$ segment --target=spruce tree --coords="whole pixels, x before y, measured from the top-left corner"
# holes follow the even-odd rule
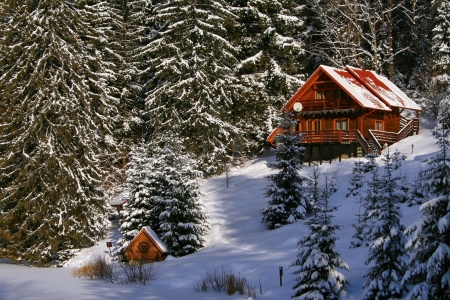
[[[303,176],[298,172],[302,169],[301,160],[301,156],[305,148],[300,145],[301,138],[290,130],[294,124],[291,116],[286,115],[280,127],[285,131],[275,137],[276,146],[275,153],[277,160],[273,162],[268,163],[268,167],[279,172],[265,177],[270,182],[265,190],[264,195],[270,199],[265,207],[261,211],[263,216],[262,221],[268,229],[275,229],[298,220],[305,218],[310,209],[310,204],[307,200],[306,189],[306,185],[310,182],[309,178]]]
[[[189,154],[183,154],[182,140],[176,135],[169,134],[164,136],[165,141],[163,147],[155,151],[156,160],[152,168],[153,176],[159,184],[158,194],[155,198],[156,205],[161,213],[159,215],[158,225],[154,227],[155,231],[168,248],[170,254],[176,257],[187,255],[196,251],[204,246],[204,236],[209,227],[206,213],[201,200],[203,196],[199,189],[200,188],[202,172],[195,169],[195,161],[191,158]]]
[[[231,36],[235,27],[234,15],[225,1],[163,1],[153,6],[153,16],[150,20],[151,23],[161,25],[145,50],[149,57],[149,68],[154,75],[144,88],[148,91],[146,101],[150,130],[156,134],[161,134],[177,125],[188,150],[198,158],[200,168],[208,176],[222,171],[222,162],[226,160],[232,150],[232,145],[238,141],[245,144],[237,127],[230,121],[233,113],[231,109],[232,103],[240,99],[238,80],[234,73],[237,62],[236,55],[237,49]]]
[[[305,222],[309,229],[309,234],[298,242],[297,247],[297,259],[292,263],[291,267],[299,267],[293,273],[296,277],[293,299],[339,299],[340,294],[345,288],[348,282],[344,275],[338,271],[338,269],[349,270],[348,263],[344,262],[335,248],[335,244],[338,239],[335,235],[336,231],[340,230],[340,226],[332,224],[333,215],[332,214],[338,208],[329,204],[329,198],[334,191],[330,186],[327,177],[325,183],[325,187],[321,190],[319,203],[315,214]]]
[[[239,63],[237,69],[243,91],[253,91],[253,94],[246,96],[234,113],[241,123],[245,123],[244,131],[250,141],[255,140],[260,144],[277,125],[276,120],[280,107],[284,104],[286,98],[290,97],[301,85],[305,67],[303,61],[306,56],[302,41],[302,35],[306,29],[301,14],[304,6],[294,1],[288,0],[265,1],[245,0],[243,1],[231,1],[232,9],[240,26],[236,30],[236,42],[240,46],[238,54]]]
[[[410,259],[408,263],[408,270],[403,279],[404,283],[412,286],[412,290],[406,299],[448,299],[450,296],[450,222],[450,185],[449,181],[450,175],[450,144],[448,138],[450,130],[440,124],[433,133],[437,144],[440,150],[438,154],[428,162],[428,169],[423,172],[430,188],[431,197],[424,203],[420,207],[421,218],[408,227],[407,232],[411,237],[406,246],[410,254]]]
[[[358,196],[360,194],[359,189],[364,186],[364,164],[365,163],[360,160],[354,162],[354,166],[352,169],[352,177],[350,181],[350,185],[347,192],[346,197],[349,197],[350,195],[354,196]]]
[[[128,164],[126,173],[127,177],[127,185],[129,192],[129,200],[124,204],[124,208],[121,212],[122,222],[120,228],[122,234],[122,238],[118,240],[118,252],[123,256],[123,250],[127,247],[129,243],[144,226],[150,226],[152,229],[159,224],[159,212],[154,197],[156,188],[152,176],[152,164],[154,160],[151,156],[149,151],[149,147],[143,140],[137,145],[133,146],[129,154],[131,160]]]
[[[375,199],[367,209],[366,215],[372,218],[373,222],[370,227],[370,231],[368,236],[369,246],[369,253],[366,260],[366,264],[374,263],[364,275],[367,280],[364,284],[364,288],[363,299],[367,300],[372,299],[401,299],[405,289],[401,283],[401,278],[405,273],[407,256],[404,247],[406,240],[403,234],[404,227],[400,222],[402,216],[399,205],[403,196],[403,192],[399,189],[398,182],[401,179],[393,174],[393,169],[392,160],[388,153],[383,159],[385,166],[384,176],[380,177],[375,187],[377,191]]]
[[[44,265],[66,259],[74,249],[90,246],[102,237],[107,223],[104,218],[105,198],[101,187],[105,160],[116,146],[112,137],[112,118],[116,113],[115,105],[107,96],[107,91],[101,73],[101,63],[94,48],[98,41],[99,33],[88,25],[87,14],[80,1],[11,1],[3,1],[0,13],[0,120],[0,184],[2,188],[0,202],[0,255]]]
[[[440,75],[449,74],[450,70],[450,5],[447,1],[437,0],[432,1],[433,5],[436,9],[434,21],[434,27],[432,30],[432,41],[431,45],[432,55],[434,62],[434,70],[436,75]],[[437,80],[444,80],[447,87],[450,85],[450,81],[447,76],[443,76]]]

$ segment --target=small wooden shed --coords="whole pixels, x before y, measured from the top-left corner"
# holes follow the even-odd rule
[[[140,260],[155,261],[159,261],[163,260],[168,252],[167,248],[164,243],[160,240],[156,234],[149,226],[144,226],[140,231],[130,243],[124,251],[128,260]]]

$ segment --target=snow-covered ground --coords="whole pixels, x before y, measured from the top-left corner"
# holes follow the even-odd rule
[[[105,241],[116,242],[120,235],[117,229],[117,224],[112,224],[109,236],[94,247],[82,250],[64,268],[34,268],[9,264],[0,261],[0,299],[111,299],[151,299],[166,300],[247,299],[247,296],[219,294],[213,292],[201,293],[194,291],[193,285],[210,267],[223,265],[243,277],[257,289],[257,299],[290,299],[294,282],[293,269],[288,267],[295,258],[297,241],[308,232],[302,221],[271,231],[266,230],[261,221],[260,209],[268,202],[262,195],[264,187],[268,184],[263,177],[272,172],[266,167],[266,162],[274,159],[273,155],[247,162],[244,167],[232,170],[230,186],[226,187],[225,176],[218,176],[205,181],[202,189],[205,194],[204,203],[210,218],[211,229],[206,237],[206,246],[196,253],[180,258],[171,258],[155,264],[158,274],[157,279],[146,286],[133,284],[123,285],[108,284],[102,281],[74,278],[70,275],[74,267],[78,266],[97,254],[110,255]],[[350,272],[343,272],[351,282],[341,299],[361,299],[363,278],[361,278],[367,267],[364,263],[368,248],[349,249],[351,236],[355,233],[351,224],[356,222],[358,207],[354,199],[345,197],[355,159],[325,162],[320,167],[320,172],[337,175],[338,190],[330,199],[331,203],[341,206],[335,214],[334,223],[342,226],[336,248],[350,267]],[[438,150],[430,131],[434,124],[422,121],[420,134],[406,139],[392,146],[391,151],[398,150],[408,156],[403,165],[403,170],[411,182],[419,170],[425,165],[424,160],[432,156]],[[419,217],[418,206],[410,208],[402,205],[403,224],[407,226]],[[284,267],[283,286],[279,281],[279,266]],[[305,165],[302,172],[310,173],[313,168]],[[259,283],[261,283],[263,294],[259,294]]]

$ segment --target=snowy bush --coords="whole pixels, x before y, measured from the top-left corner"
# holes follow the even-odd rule
[[[236,292],[241,295],[247,294],[248,297],[256,298],[255,288],[248,284],[245,278],[239,276],[241,275],[236,275],[229,269],[223,266],[219,266],[215,265],[206,271],[205,275],[202,276],[198,281],[194,283],[194,290],[197,292],[205,292],[209,291],[220,292],[225,292],[229,295],[235,294]]]

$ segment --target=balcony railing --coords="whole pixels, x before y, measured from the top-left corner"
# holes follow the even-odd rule
[[[321,130],[319,131],[308,131],[296,132],[302,135],[302,143],[321,143],[325,142],[338,143],[336,142],[344,143],[357,142],[357,134],[355,130]]]
[[[303,111],[312,111],[333,110],[341,110],[348,109],[352,108],[352,103],[350,99],[342,98],[336,98],[334,99],[306,99],[301,102],[303,106]]]

